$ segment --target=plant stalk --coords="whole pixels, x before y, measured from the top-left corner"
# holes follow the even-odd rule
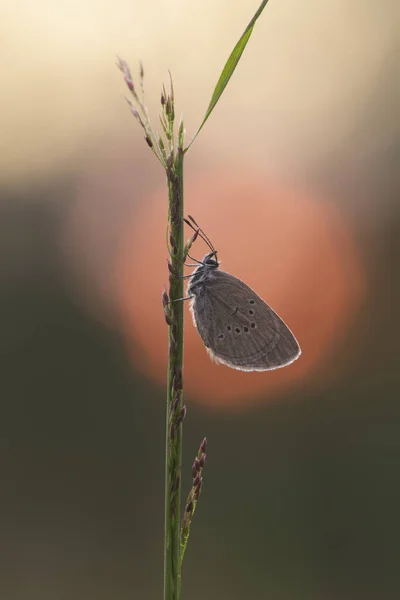
[[[182,377],[183,359],[183,342],[184,308],[182,299],[184,295],[183,267],[184,259],[183,184],[183,164],[184,154],[182,148],[178,148],[176,157],[171,153],[167,171],[169,206],[170,258],[169,295],[170,319],[168,341],[168,384],[167,391],[165,489],[165,527],[164,550],[164,600],[179,600],[180,591],[180,517],[182,442],[182,424],[185,414],[183,403],[183,381]]]

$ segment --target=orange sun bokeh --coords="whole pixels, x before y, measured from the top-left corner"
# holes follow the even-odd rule
[[[340,213],[326,198],[314,197],[308,192],[269,182],[262,176],[220,171],[188,179],[185,191],[185,214],[192,214],[204,229],[217,249],[222,269],[244,280],[282,317],[294,333],[302,349],[302,356],[289,367],[265,372],[240,372],[211,361],[193,324],[187,302],[185,316],[185,391],[203,404],[215,407],[247,406],[268,400],[307,377],[317,379],[319,373],[327,374],[334,368],[326,359],[327,350],[345,338],[347,324],[354,314],[363,293],[363,278],[355,246]],[[166,237],[167,197],[164,189],[152,197],[145,199],[138,208],[128,236],[122,242],[117,262],[118,301],[124,332],[135,366],[165,385],[167,366],[167,331],[160,299],[164,282],[168,281]],[[200,259],[207,251],[206,245],[198,238],[190,253]],[[193,233],[188,228],[187,239]]]

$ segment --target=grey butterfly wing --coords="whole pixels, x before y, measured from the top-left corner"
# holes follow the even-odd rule
[[[195,324],[210,354],[215,360],[235,369],[250,371],[261,371],[279,368],[288,365],[301,355],[301,351],[298,342],[290,330],[280,317],[248,286],[238,278],[217,269],[207,281],[193,302],[192,308]]]

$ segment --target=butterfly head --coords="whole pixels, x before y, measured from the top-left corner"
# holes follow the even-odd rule
[[[217,253],[215,250],[210,253],[204,256],[202,260],[203,265],[209,268],[218,268],[219,264],[217,257]]]

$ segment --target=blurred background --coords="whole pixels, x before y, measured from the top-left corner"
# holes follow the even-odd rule
[[[293,366],[269,373],[242,373],[211,364],[188,315],[185,336],[185,385],[188,414],[185,422],[183,485],[185,495],[191,483],[190,468],[202,437],[208,437],[208,454],[203,491],[184,564],[183,599],[392,600],[400,596],[400,492],[399,325],[400,187],[399,72],[400,8],[397,1],[271,0],[256,26],[236,73],[186,159],[185,204],[217,246],[223,268],[246,281],[287,321],[304,352]],[[20,0],[1,8],[2,127],[0,161],[1,403],[0,434],[1,487],[0,596],[7,600],[120,600],[162,597],[164,424],[167,333],[159,297],[167,278],[165,234],[167,203],[164,175],[124,102],[125,86],[115,64],[116,53],[124,57],[137,75],[140,58],[144,66],[147,104],[154,124],[158,123],[160,87],[172,71],[179,112],[184,114],[188,141],[198,127],[226,59],[260,2],[162,0],[119,2]],[[192,251],[199,258],[206,252],[200,240]]]

